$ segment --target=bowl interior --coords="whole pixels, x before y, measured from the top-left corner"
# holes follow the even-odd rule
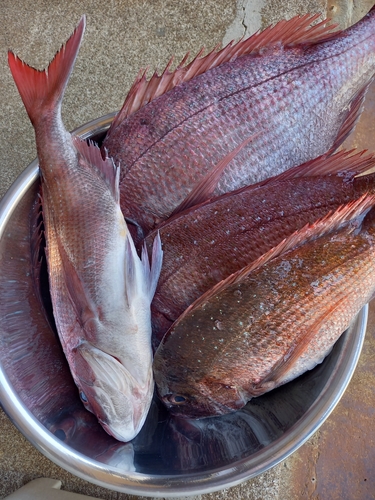
[[[7,414],[28,439],[41,451],[59,465],[89,481],[123,492],[164,497],[213,491],[251,477],[271,467],[294,451],[323,423],[343,393],[355,368],[363,342],[367,316],[367,307],[362,310],[350,328],[341,337],[322,364],[292,382],[250,402],[242,410],[226,416],[196,420],[181,419],[170,416],[155,397],[145,425],[140,434],[129,444],[120,443],[105,433],[92,414],[84,409],[71,376],[56,333],[51,313],[46,270],[42,276],[44,312],[34,285],[31,252],[33,238],[30,223],[39,190],[38,168],[36,160],[27,168],[4,198],[0,206],[0,384],[0,400]],[[83,137],[99,141],[103,138],[113,117],[108,115],[82,127],[75,132]]]

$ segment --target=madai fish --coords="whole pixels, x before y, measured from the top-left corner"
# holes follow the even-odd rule
[[[146,417],[153,394],[150,305],[160,270],[162,257],[160,239],[156,239],[151,269],[146,253],[139,259],[119,206],[118,170],[110,159],[103,159],[99,148],[70,135],[65,129],[61,117],[61,103],[66,85],[78,52],[85,26],[84,16],[74,33],[63,48],[58,52],[46,71],[38,71],[25,64],[10,51],[8,59],[11,71],[35,131],[42,184],[42,202],[46,241],[46,251],[53,311],[58,333],[74,379],[86,408],[94,413],[106,431],[119,440],[128,441],[138,433]]]
[[[295,233],[253,264],[234,274],[214,287],[188,308],[165,335],[154,357],[154,375],[160,397],[173,413],[188,417],[203,417],[223,414],[242,408],[249,400],[293,379],[321,362],[361,308],[375,292],[375,228],[374,211],[370,211],[365,219],[361,220],[368,209],[374,205],[375,195],[365,196],[340,208],[331,215]]]
[[[153,347],[157,347],[169,327],[194,301],[220,281],[249,264],[307,223],[312,223],[343,204],[356,199],[367,192],[375,193],[375,174],[356,176],[375,165],[374,155],[341,151],[331,156],[323,156],[287,171],[258,185],[249,186],[223,195],[210,201],[193,207],[169,219],[157,228],[163,247],[163,265],[152,305]],[[156,230],[147,235],[146,241],[151,255]]]
[[[155,75],[147,81],[145,74],[140,74],[130,91],[122,109],[113,122],[103,146],[121,167],[120,184],[122,210],[127,219],[135,221],[145,235],[157,224],[166,219],[189,199],[189,205],[194,205],[196,195],[200,201],[251,184],[317,157],[340,145],[353,127],[361,111],[365,93],[375,73],[375,8],[358,23],[345,31],[332,32],[332,27],[321,23],[309,27],[319,16],[306,15],[285,21],[219,51],[215,50],[204,57],[199,56],[187,66],[184,59],[175,72],[169,71],[169,65],[161,76]],[[246,140],[247,144],[221,172],[221,160]]]

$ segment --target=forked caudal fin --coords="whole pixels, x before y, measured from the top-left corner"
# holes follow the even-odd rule
[[[31,121],[34,125],[40,115],[42,110],[46,113],[54,113],[59,110],[62,98],[76,59],[82,39],[85,28],[86,20],[83,15],[76,29],[64,46],[59,50],[46,70],[40,71],[26,64],[10,51],[8,53],[8,61],[11,72],[28,114]]]

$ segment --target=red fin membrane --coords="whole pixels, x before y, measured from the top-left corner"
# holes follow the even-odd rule
[[[209,54],[203,56],[204,47],[189,64],[185,64],[191,54],[187,53],[175,70],[169,71],[173,61],[172,57],[161,75],[155,72],[148,81],[146,77],[146,70],[141,70],[137,76],[126,98],[123,106],[110,127],[108,134],[122,121],[149,102],[170,90],[176,86],[226,62],[232,61],[243,55],[257,54],[263,49],[280,44],[287,46],[299,44],[310,45],[325,41],[337,35],[340,31],[336,30],[337,25],[327,25],[327,20],[311,26],[320,16],[319,14],[307,14],[303,16],[297,16],[287,21],[283,20],[261,32],[258,32],[246,39],[241,39],[238,43],[231,42],[225,47],[219,50],[217,45]]]
[[[338,135],[330,151],[331,153],[335,151],[346,139],[354,129],[362,113],[366,94],[368,89],[374,78],[373,76],[356,95],[355,95],[350,103],[349,108],[348,114],[341,127]]]
[[[22,61],[10,51],[8,53],[8,61],[11,72],[24,104],[32,124],[40,113],[41,108],[49,109],[52,114],[60,103],[66,86],[74,65],[79,49],[85,28],[85,16],[83,16],[75,31],[63,47],[59,50],[50,64],[47,70],[41,71],[37,70],[26,64]]]
[[[177,321],[179,321],[188,314],[193,309],[201,305],[212,296],[218,293],[227,286],[231,284],[237,283],[246,278],[249,274],[275,258],[291,250],[325,235],[340,229],[346,223],[354,222],[348,229],[348,231],[356,229],[360,218],[360,223],[367,212],[375,203],[375,195],[364,194],[362,197],[339,208],[334,212],[319,220],[312,224],[309,224],[294,233],[275,247],[247,266],[226,278],[214,286],[187,308]]]
[[[76,136],[72,138],[75,146],[80,156],[80,161],[94,169],[98,174],[107,184],[116,202],[119,203],[119,168],[115,166],[113,160],[107,157],[103,159],[101,151],[97,145],[91,141],[88,143]]]
[[[41,291],[41,273],[43,249],[43,242],[44,236],[42,214],[41,210],[42,206],[42,202],[39,194],[32,207],[30,215],[30,241],[31,263],[32,275],[36,296],[37,296],[41,306],[44,309],[43,301]]]

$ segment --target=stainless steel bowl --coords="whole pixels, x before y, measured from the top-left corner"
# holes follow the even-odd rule
[[[48,285],[44,283],[45,315],[42,310],[32,281],[30,216],[37,196],[39,182],[38,163],[34,160],[12,186],[0,204],[0,401],[8,416],[29,441],[52,461],[81,478],[114,490],[138,495],[162,497],[181,496],[210,492],[235,485],[274,466],[297,449],[314,433],[330,414],[344,392],[356,366],[362,347],[367,320],[367,306],[363,308],[349,330],[345,332],[322,364],[291,383],[251,401],[243,410],[229,415],[197,421],[190,421],[171,417],[155,398],[144,428],[138,437],[128,444],[119,443],[104,432],[93,416],[83,408],[56,335],[48,301]],[[79,136],[100,141],[108,129],[114,115],[110,114],[89,123],[73,132]]]

